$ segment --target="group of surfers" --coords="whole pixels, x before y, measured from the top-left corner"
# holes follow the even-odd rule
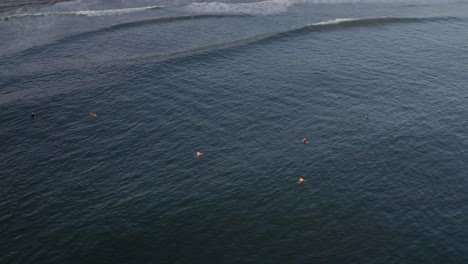
[[[196,156],[199,160],[200,159],[203,157],[203,153],[199,150],[197,148],[196,152]],[[296,183],[301,184],[305,182],[305,181],[304,177],[299,177],[298,182]],[[303,144],[307,144],[309,142],[307,137],[304,137],[301,142]],[[97,117],[97,113],[95,112],[90,112],[89,115],[93,118]],[[36,118],[36,114],[37,113],[33,112],[31,114],[31,119],[35,119]]]

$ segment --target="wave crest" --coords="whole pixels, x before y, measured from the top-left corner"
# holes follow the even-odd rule
[[[419,23],[449,21],[465,21],[465,19],[456,17],[421,17],[417,18],[401,17],[378,17],[374,18],[338,18],[296,27],[281,31],[260,34],[240,39],[208,45],[186,50],[181,50],[166,54],[146,55],[147,56],[128,58],[119,58],[94,62],[98,63],[113,64],[146,62],[151,61],[164,61],[198,55],[209,54],[217,51],[235,49],[235,50],[252,45],[260,45],[305,34],[316,32],[327,32],[330,30],[338,30],[355,27],[368,27],[401,23]],[[171,22],[191,19],[220,18],[227,16],[246,16],[244,15],[197,15],[193,16],[172,17],[135,21],[116,25],[96,31],[78,34],[71,38],[79,38],[91,34],[97,34],[103,31],[121,29],[147,24]],[[78,60],[67,61],[61,60],[60,67],[56,65],[47,70],[57,70],[57,68],[65,68],[78,64],[82,67]],[[44,46],[53,45],[57,45],[58,43],[71,40],[69,37],[58,42],[51,44],[47,44]],[[28,51],[33,54],[40,48],[35,48]],[[15,69],[13,74],[25,74]]]
[[[412,23],[437,21],[460,20],[462,18],[454,17],[424,17],[418,18],[396,17],[379,17],[375,18],[336,18],[336,19],[319,22],[283,31],[270,33],[261,34],[242,39],[200,47],[194,49],[182,51],[161,55],[152,55],[143,57],[118,60],[119,62],[126,61],[130,62],[147,61],[163,61],[176,58],[195,55],[203,53],[207,53],[219,50],[239,47],[252,44],[257,44],[307,33],[336,28],[337,29],[345,27],[382,25],[394,23]]]
[[[460,18],[454,17],[396,17],[371,17],[369,18],[337,18],[332,20],[324,21],[308,25],[307,27],[325,26],[334,25],[341,25],[339,24],[348,25],[371,25],[375,24],[398,23],[419,22],[440,21],[453,20],[457,20]]]

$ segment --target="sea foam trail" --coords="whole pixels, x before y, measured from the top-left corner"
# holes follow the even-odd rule
[[[5,21],[13,19],[18,19],[32,17],[43,17],[66,16],[101,16],[118,15],[145,11],[150,10],[161,9],[166,6],[145,6],[147,7],[126,8],[120,9],[98,10],[84,10],[80,11],[60,12],[31,13],[19,14],[8,16],[0,17],[0,21]]]
[[[297,0],[268,0],[264,1],[247,3],[232,3],[212,2],[194,3],[183,7],[183,9],[190,12],[203,13],[211,13],[224,14],[228,13],[241,14],[248,14],[267,15],[281,13],[287,11],[289,7],[297,2]]]
[[[213,2],[197,3],[168,6],[152,6],[129,8],[102,10],[86,10],[78,11],[56,12],[32,13],[17,14],[8,16],[0,17],[0,21],[6,21],[14,19],[18,19],[36,17],[72,16],[102,16],[119,15],[165,8],[178,8],[183,11],[200,14],[240,14],[263,15],[275,14],[277,13],[286,12],[290,6],[294,4],[297,0],[268,0],[264,1],[247,3],[229,3]]]
[[[89,10],[73,11],[57,12],[29,13],[17,14],[0,17],[0,21],[5,21],[13,19],[18,19],[32,17],[76,16],[103,16],[118,15],[164,8],[177,8],[188,12],[210,14],[241,14],[264,15],[268,15],[286,12],[289,7],[297,3],[316,4],[359,3],[422,3],[455,2],[461,0],[373,0],[263,0],[265,1],[237,3],[207,2],[162,6],[149,6],[129,8],[102,10]]]

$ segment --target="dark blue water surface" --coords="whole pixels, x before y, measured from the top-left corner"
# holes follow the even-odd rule
[[[195,3],[188,1],[94,1],[82,0],[42,6],[29,6],[0,14],[0,263],[299,263],[468,263],[468,83],[468,1],[309,1],[275,0],[259,2]],[[205,154],[200,160],[195,157],[196,148]],[[300,144],[304,135],[311,143]],[[97,112],[97,118],[89,117],[89,112]],[[301,175],[306,183],[296,184]]]

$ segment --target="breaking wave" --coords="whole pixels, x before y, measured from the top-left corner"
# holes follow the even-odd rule
[[[279,13],[286,12],[290,6],[297,3],[316,4],[360,3],[404,3],[425,4],[435,2],[455,2],[461,0],[374,0],[265,0],[256,2],[231,3],[217,2],[205,2],[185,4],[176,5],[158,6],[149,6],[129,8],[102,10],[88,10],[74,11],[56,12],[30,13],[16,14],[0,17],[0,21],[6,21],[14,19],[18,19],[32,17],[76,16],[103,16],[118,15],[164,8],[177,8],[183,11],[196,13],[211,14],[241,14],[264,15],[269,15]]]
[[[80,11],[60,12],[56,12],[34,13],[29,13],[12,15],[10,16],[0,17],[0,21],[7,21],[12,19],[16,19],[32,17],[42,17],[65,16],[101,16],[118,15],[144,11],[164,8],[164,6],[148,6],[146,7],[126,8],[120,9],[98,10],[86,10]]]
[[[72,16],[86,16],[90,17],[95,16],[104,16],[119,15],[165,8],[179,8],[183,11],[192,13],[215,14],[241,14],[264,15],[286,12],[290,6],[296,2],[296,0],[267,0],[263,1],[250,3],[227,3],[215,2],[195,3],[182,5],[166,6],[152,6],[129,8],[102,10],[85,10],[79,11],[57,12],[32,13],[16,14],[8,16],[0,17],[0,21],[5,21],[17,19],[36,17],[49,17]]]

